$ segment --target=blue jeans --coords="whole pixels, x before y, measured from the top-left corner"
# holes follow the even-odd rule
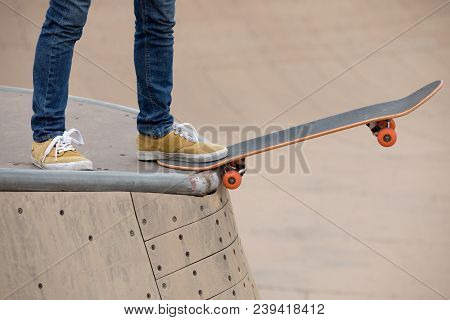
[[[33,73],[34,92],[32,105],[34,114],[31,120],[34,141],[42,142],[62,134],[65,130],[65,110],[68,98],[68,85],[75,42],[81,38],[83,28],[86,22],[91,0],[51,0],[37,45]],[[137,128],[140,133],[157,137],[165,136],[172,128],[173,118],[170,111],[173,82],[173,28],[175,24],[175,0],[134,0],[134,8],[136,20],[135,27],[135,37],[134,58],[137,81],[138,101],[140,112],[137,118]]]

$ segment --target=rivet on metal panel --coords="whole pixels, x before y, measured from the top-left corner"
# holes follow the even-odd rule
[[[198,294],[201,295],[203,294],[201,293],[203,293],[201,289],[199,291],[198,289]]]
[[[154,251],[156,247],[153,243],[151,246],[152,251],[153,249]]]
[[[89,235],[88,240],[91,241],[93,240],[93,236],[91,235]]]
[[[144,226],[147,222],[147,220],[145,219],[144,220],[143,218],[142,223]]]
[[[233,296],[236,296],[236,293],[234,289],[232,292]]]
[[[134,231],[132,230],[130,230],[130,236],[134,236]]]
[[[231,232],[228,233],[230,238],[231,238]]]
[[[225,218],[227,215],[227,214],[225,210],[224,212]]]
[[[146,295],[149,300],[151,298],[151,294],[150,293],[146,293],[148,294]]]
[[[238,267],[238,272],[241,272],[239,265]]]
[[[219,237],[219,242],[222,243],[223,241],[222,237]]]
[[[244,282],[243,281],[243,286],[246,287],[246,283]]]
[[[197,271],[195,270],[193,270],[193,275],[196,276],[197,275]]]
[[[232,279],[231,275],[229,275],[228,278],[229,281],[233,280]]]
[[[233,249],[233,252],[236,256],[236,253],[235,249]]]
[[[227,257],[225,256],[227,255],[223,255],[223,258],[225,261]]]
[[[158,271],[161,271],[162,270],[162,266],[160,265],[157,266]]]
[[[216,225],[219,225],[219,221],[220,220],[216,219]]]
[[[41,283],[39,283],[38,286],[39,289],[42,289],[43,288],[43,284]]]
[[[189,257],[190,256],[190,252],[188,251],[185,253],[186,257]]]
[[[223,203],[223,199],[224,198],[220,197],[220,202]]]
[[[22,214],[23,213],[23,209],[22,208],[18,208],[17,212],[19,213],[17,214]]]
[[[177,217],[175,216],[173,216],[172,219],[173,222],[176,222],[177,221]]]
[[[179,236],[179,240],[183,240],[183,235],[181,233]]]
[[[167,286],[166,283],[162,283],[162,288],[165,289],[166,289]]]
[[[200,207],[201,212],[202,211],[204,211],[204,206],[202,204]]]
[[[62,217],[64,214],[64,210],[61,209],[59,212],[59,213]]]

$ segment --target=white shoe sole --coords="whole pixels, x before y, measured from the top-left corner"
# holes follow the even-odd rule
[[[226,157],[229,151],[225,148],[224,150],[220,150],[212,153],[202,154],[197,154],[175,153],[167,153],[156,151],[138,151],[137,156],[138,160],[143,161],[152,161],[159,160],[170,159],[187,162],[210,162],[218,160]]]
[[[47,164],[41,163],[32,158],[33,160],[33,164],[42,169],[47,170],[65,170],[76,171],[89,170],[93,170],[93,163],[89,160],[84,160],[75,162],[65,163],[61,163]]]

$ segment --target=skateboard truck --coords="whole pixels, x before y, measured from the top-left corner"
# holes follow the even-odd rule
[[[378,141],[381,146],[386,147],[390,147],[394,145],[397,139],[397,135],[395,130],[396,126],[394,119],[387,119],[379,121],[368,123],[367,125],[375,136],[376,136]]]
[[[228,189],[235,189],[239,187],[242,181],[242,176],[246,173],[247,169],[245,163],[245,157],[244,159],[240,159],[236,161],[231,162],[224,166],[225,174],[224,172],[223,178],[223,182],[224,186]]]

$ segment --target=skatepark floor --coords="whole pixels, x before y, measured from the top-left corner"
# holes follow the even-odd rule
[[[447,82],[442,90],[419,110],[397,121],[398,142],[392,149],[382,149],[366,128],[361,127],[248,159],[249,172],[238,190],[231,193],[239,231],[262,298],[271,299],[440,299],[450,297],[450,191],[449,186],[450,138],[447,133],[450,96],[450,8],[448,1],[371,0],[367,1],[349,0],[328,2],[307,0],[245,1],[192,0],[177,2],[177,14],[173,113],[179,121],[192,123],[223,144],[230,144],[245,138],[241,132],[255,135],[279,127],[284,128],[371,104],[401,98],[431,81],[441,79]],[[116,0],[96,0],[93,4],[82,40],[77,44],[70,84],[70,94],[136,107],[135,79],[133,61],[133,3]],[[5,0],[0,3],[0,85],[31,88],[34,48],[47,5],[47,1]],[[30,136],[30,131],[16,133]]]

